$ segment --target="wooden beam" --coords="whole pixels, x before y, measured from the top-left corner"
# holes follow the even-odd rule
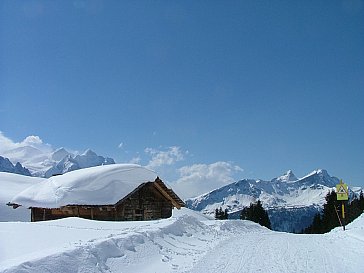
[[[178,209],[179,209],[181,208],[180,204],[178,204],[164,189],[157,183],[155,182],[153,183],[156,188],[160,191],[163,196],[172,202],[172,205]]]

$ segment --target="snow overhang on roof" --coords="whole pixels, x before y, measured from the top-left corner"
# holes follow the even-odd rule
[[[147,182],[153,182],[158,175],[153,171],[136,164],[113,164],[88,168],[74,171],[58,176],[54,176],[26,189],[14,197],[10,202],[16,204],[28,207],[56,208],[70,204],[77,205],[99,205],[114,204],[127,195],[141,184]]]

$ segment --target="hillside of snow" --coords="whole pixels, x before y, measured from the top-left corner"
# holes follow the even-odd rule
[[[249,221],[233,220],[210,220],[201,214],[187,209],[173,210],[173,216],[168,219],[153,221],[123,222],[110,222],[94,221],[77,218],[69,218],[52,221],[29,223],[14,222],[0,223],[0,273],[15,273],[26,272],[33,273],[58,272],[67,273],[82,272],[137,273],[202,272],[216,273],[255,272],[278,272],[282,273],[301,272],[339,272],[362,272],[364,265],[364,214],[347,226],[346,232],[339,228],[323,235],[300,235],[271,231]]]

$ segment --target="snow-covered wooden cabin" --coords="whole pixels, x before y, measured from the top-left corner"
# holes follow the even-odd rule
[[[164,183],[154,172],[139,165],[131,164],[115,164],[113,165],[101,166],[78,170],[61,175],[52,177],[35,185],[28,188],[13,198],[9,204],[15,208],[18,206],[25,206],[31,208],[31,221],[53,220],[68,217],[78,217],[97,220],[119,221],[128,220],[151,220],[163,218],[167,218],[171,216],[173,207],[178,209],[184,206],[184,202],[169,188]]]

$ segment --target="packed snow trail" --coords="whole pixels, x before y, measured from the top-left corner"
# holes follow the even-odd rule
[[[175,212],[172,218],[155,221],[123,222],[110,222],[94,221],[76,218],[70,218],[53,221],[31,223],[9,222],[0,224],[0,273],[85,273],[150,273],[154,272],[161,273],[247,273],[251,272],[290,273],[294,272],[353,273],[364,272],[364,214],[348,226],[345,232],[338,228],[324,235],[302,235],[274,232],[249,221],[233,220],[209,220],[193,211],[183,209]]]
[[[344,233],[339,227],[326,234],[317,234],[313,235],[303,234],[294,234],[269,231],[263,231],[258,234],[254,233],[236,233],[229,238],[220,242],[214,249],[210,251],[201,259],[193,267],[188,273],[208,272],[213,273],[223,272],[228,273],[238,272],[242,273],[255,272],[261,272],[280,273],[284,272],[321,273],[364,272],[364,214],[348,226],[349,227]]]
[[[348,265],[344,258],[339,256],[345,252],[345,248],[340,250],[332,239],[322,235],[299,235],[284,233],[271,232],[258,235],[254,234],[244,234],[229,239],[222,242],[195,265],[189,273],[206,272],[212,273],[229,272],[288,272],[322,273],[335,272],[360,272],[359,266],[356,271],[352,271],[352,264]],[[356,255],[355,259],[359,262],[362,257]]]

